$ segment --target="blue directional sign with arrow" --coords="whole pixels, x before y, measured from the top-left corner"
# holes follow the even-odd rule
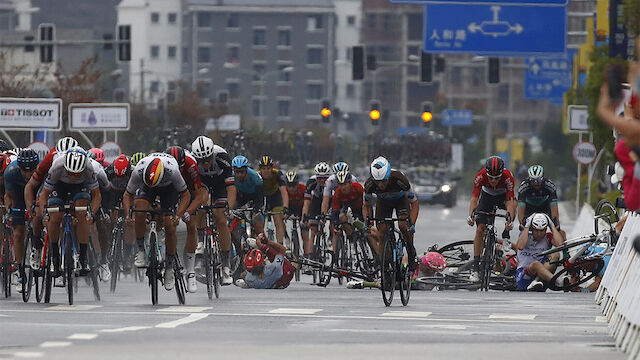
[[[567,7],[554,5],[545,6],[470,4],[437,4],[425,5],[425,22],[423,38],[425,51],[432,53],[471,53],[495,56],[525,56],[558,54],[566,52]]]
[[[442,114],[442,126],[471,126],[473,121],[473,116],[472,111],[468,110],[444,110]]]
[[[525,98],[534,100],[541,99],[551,100],[556,103],[561,102],[563,97],[564,92],[571,88],[571,61],[569,57],[564,56],[560,57],[537,58],[535,57],[527,58],[526,62],[528,69],[525,74],[524,95]]]

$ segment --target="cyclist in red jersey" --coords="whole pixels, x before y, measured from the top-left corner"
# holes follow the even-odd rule
[[[474,241],[474,262],[473,260],[474,273],[472,277],[477,277],[477,272],[479,264],[479,260],[483,247],[483,237],[486,226],[486,224],[493,220],[486,216],[481,214],[475,215],[476,210],[484,212],[492,212],[496,206],[501,209],[507,209],[509,217],[506,222],[506,229],[509,230],[513,227],[511,222],[515,215],[514,186],[514,179],[512,174],[509,170],[504,168],[504,162],[499,156],[491,156],[486,161],[485,168],[479,171],[474,180],[474,186],[469,208],[469,216],[467,219],[469,226],[477,225]]]
[[[289,201],[289,213],[302,219],[302,211],[304,203],[304,197],[306,190],[306,185],[300,183],[297,173],[293,170],[289,170],[285,175],[286,185]],[[309,227],[304,225],[301,221],[300,226],[300,231],[303,242],[303,244],[308,242],[309,236]]]
[[[364,201],[364,189],[362,185],[353,181],[352,175],[347,171],[343,170],[336,174],[338,186],[333,195],[332,202],[332,222],[342,228],[349,238],[353,231],[353,222],[356,218],[362,222],[364,218],[362,209]],[[336,244],[334,240],[333,244],[334,253],[336,250]]]

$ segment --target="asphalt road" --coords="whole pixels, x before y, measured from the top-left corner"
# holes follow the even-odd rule
[[[327,289],[310,285],[310,277],[305,276],[285,290],[250,290],[229,286],[222,289],[220,299],[208,300],[202,284],[198,293],[187,295],[187,305],[178,307],[175,292],[160,291],[159,306],[151,306],[147,283],[135,283],[132,278],[123,278],[115,294],[108,293],[106,283],[102,290],[102,302],[94,302],[91,290],[82,282],[74,306],[67,306],[64,289],[55,289],[51,304],[23,303],[19,297],[0,300],[0,358],[95,359],[183,359],[232,357],[253,358],[358,359],[414,357],[437,359],[489,359],[497,356],[539,360],[548,357],[572,359],[623,359],[623,355],[616,351],[606,325],[593,301],[593,295],[577,293],[533,293],[449,291],[412,291],[410,305],[402,308],[397,297],[389,309],[383,305],[380,292],[374,289],[351,290],[338,286],[334,280]],[[473,232],[464,222],[466,205],[446,211],[440,206],[423,208],[418,226],[418,251],[434,243],[443,243],[472,236]]]

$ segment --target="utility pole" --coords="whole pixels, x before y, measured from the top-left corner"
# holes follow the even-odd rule
[[[144,104],[145,104],[144,92],[144,72],[145,74],[144,67],[144,58],[141,58],[140,61],[140,89],[141,103]]]

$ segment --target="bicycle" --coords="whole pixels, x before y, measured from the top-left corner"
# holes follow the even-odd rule
[[[390,218],[378,218],[368,219],[367,224],[371,221],[384,222],[389,225],[389,229],[385,234],[383,240],[383,245],[381,271],[381,290],[384,303],[387,307],[391,305],[395,288],[397,282],[399,286],[401,301],[403,306],[408,305],[411,287],[411,273],[408,266],[403,265],[402,260],[404,255],[406,255],[406,240],[402,232],[395,227],[395,223],[401,221],[411,223],[408,218]]]
[[[149,230],[147,231],[145,244],[147,253],[147,269],[146,274],[148,278],[151,292],[152,305],[158,305],[158,283],[163,278],[162,273],[165,266],[165,262],[160,247],[160,243],[158,240],[157,223],[156,216],[161,215],[173,214],[173,210],[161,209],[153,209],[145,210],[131,209],[130,212],[132,214],[137,212],[146,214],[149,218]],[[174,275],[175,289],[179,304],[185,304],[185,300],[186,286],[182,272],[182,266],[176,253],[173,264],[174,270]]]
[[[246,205],[248,206],[230,211],[233,218],[229,227],[232,238],[232,249],[233,259],[231,265],[231,271],[234,281],[239,278],[244,268],[243,261],[247,238],[253,237],[252,229],[253,230],[252,222],[255,209],[251,207],[253,202],[251,201]]]
[[[226,205],[203,205],[198,208],[205,211],[205,224],[203,260],[207,289],[207,294],[209,299],[212,300],[214,295],[218,299],[220,294],[222,264],[217,236],[214,209],[226,208]]]
[[[284,213],[281,211],[264,211],[263,214],[265,217],[265,234],[270,241],[277,241],[276,238],[276,232],[275,223],[273,217],[273,215],[278,215]]]
[[[32,289],[34,284],[35,272],[31,265],[31,255],[33,243],[33,230],[30,222],[26,221],[25,223],[27,232],[26,230],[24,245],[24,249],[22,261],[19,267],[21,284],[22,286],[22,298],[25,303],[29,301]],[[24,210],[20,210],[21,212],[25,212]]]
[[[124,216],[124,209],[118,207],[114,209],[118,214],[115,224],[112,231],[110,252],[109,250],[108,258],[110,266],[111,275],[110,286],[110,293],[115,293],[120,272],[125,272],[125,263],[129,261],[129,267],[131,266],[130,259],[125,259],[124,252],[125,221]]]
[[[473,215],[484,215],[488,217],[489,221],[486,225],[483,237],[483,249],[481,254],[479,267],[480,281],[480,290],[488,291],[494,264],[496,263],[496,253],[497,237],[494,224],[495,217],[500,217],[504,218],[508,221],[510,221],[510,215],[507,213],[500,213],[496,207],[493,212],[486,212],[475,210]],[[502,234],[502,238],[509,239],[510,235],[506,228],[505,229]]]
[[[298,234],[298,224],[301,218],[295,215],[290,215],[285,219],[292,222],[291,233],[290,238],[287,232],[285,232],[285,237],[289,238],[291,245],[291,254],[293,259],[296,260],[300,259],[302,256],[302,252],[300,248],[300,242]],[[296,266],[294,275],[295,281],[300,281],[300,268]]]
[[[333,263],[333,252],[329,250],[329,244],[325,230],[324,221],[329,219],[329,217],[325,215],[319,215],[315,217],[318,222],[318,229],[314,239],[312,258],[316,262],[325,264],[329,268]],[[314,283],[319,286],[326,287],[330,282],[331,276],[325,276],[325,272],[323,267],[315,269],[312,273]]]
[[[3,224],[2,241],[2,246],[0,249],[0,263],[2,276],[3,290],[5,298],[11,297],[11,276],[14,270],[14,265],[16,257],[15,254],[15,247],[12,230],[9,224],[9,214],[5,206],[0,206],[0,209],[6,210],[2,220]]]

